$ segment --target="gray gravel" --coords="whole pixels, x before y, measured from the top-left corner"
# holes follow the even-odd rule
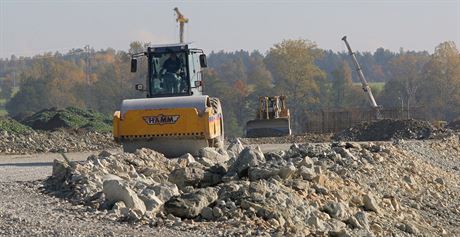
[[[61,130],[55,131],[36,131],[25,134],[10,133],[5,131],[0,132],[0,154],[9,154],[7,155],[20,154],[50,153],[71,152],[76,152],[95,151],[107,149],[115,149],[120,148],[120,145],[114,142],[112,135],[109,133],[87,132],[81,132]]]
[[[197,236],[196,234],[183,232],[164,228],[151,228],[147,226],[137,226],[105,219],[103,213],[99,212],[87,212],[85,207],[73,205],[61,199],[42,194],[39,190],[41,185],[39,181],[30,181],[28,182],[0,182],[0,236]]]
[[[147,226],[137,226],[104,218],[105,214],[101,212],[88,212],[87,207],[69,204],[66,200],[46,195],[41,192],[42,184],[41,180],[45,178],[51,174],[53,159],[63,159],[61,155],[52,153],[45,154],[0,156],[0,236],[166,236],[202,236],[200,234],[165,228],[151,228]],[[83,152],[81,153],[67,153],[69,160],[85,160],[89,155],[98,152]]]
[[[347,144],[339,144],[332,149],[343,156],[339,163],[331,161],[323,150],[329,152],[332,144],[312,144],[304,147],[306,152],[314,153],[314,172],[319,172],[325,181],[314,181],[322,185],[314,185],[305,193],[307,200],[316,200],[317,205],[325,207],[333,201],[342,200],[346,204],[354,202],[353,195],[358,194],[369,198],[364,207],[372,231],[387,236],[391,233],[403,236],[407,236],[431,233],[437,235],[458,236],[460,205],[458,197],[460,175],[459,170],[460,153],[458,136],[440,141],[403,141],[368,143],[364,142],[350,144],[353,148],[345,148]],[[195,222],[191,219],[183,219],[177,227],[172,219],[173,225],[160,225],[156,227],[118,222],[104,211],[97,211],[93,208],[71,204],[65,199],[53,197],[42,193],[42,180],[50,175],[53,159],[63,159],[59,154],[37,154],[39,155],[0,156],[0,236],[224,236],[231,232],[242,236],[266,233],[257,229],[257,225],[262,225],[266,222],[256,222],[249,226],[243,226],[239,221],[229,226],[228,222]],[[325,223],[331,218],[336,218],[335,206],[331,206],[328,214],[319,215],[320,219],[310,219],[308,224],[321,226],[321,217]],[[264,144],[260,146],[265,152],[288,149],[288,144]],[[69,160],[84,160],[90,155],[98,152],[68,153]],[[274,167],[260,165],[250,174],[257,175],[264,175],[264,170],[269,170]],[[350,207],[343,210],[361,210],[361,203],[356,207]],[[361,236],[361,232],[352,231],[350,236]],[[358,221],[363,212],[357,212],[355,216]],[[305,168],[305,178],[308,180],[309,170]],[[268,223],[275,227],[278,222]],[[270,187],[267,192],[272,191]]]

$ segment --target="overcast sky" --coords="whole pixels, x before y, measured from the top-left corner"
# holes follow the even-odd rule
[[[366,1],[354,0],[275,0],[256,1],[244,0],[186,0],[180,1],[130,0],[31,0],[27,1],[15,0],[0,0],[0,57],[4,58],[14,54],[18,56],[28,56],[49,51],[65,52],[73,48],[81,48],[87,44],[96,49],[111,47],[116,49],[127,50],[131,41],[140,41],[158,43],[178,42],[178,28],[172,8],[177,6],[190,21],[186,28],[186,41],[193,41],[195,45],[208,51],[215,50],[258,50],[264,53],[274,44],[286,39],[308,39],[317,43],[320,48],[341,51],[345,50],[341,37],[346,34],[353,49],[360,51],[373,51],[380,46],[397,52],[401,47],[407,50],[425,50],[432,52],[437,44],[451,39],[460,49],[460,0],[370,0]]]

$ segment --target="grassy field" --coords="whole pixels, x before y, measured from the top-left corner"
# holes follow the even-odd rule
[[[376,93],[378,93],[382,91],[385,85],[385,82],[370,82],[369,85],[370,86],[372,91]],[[361,83],[358,83],[357,82],[353,83],[354,85],[361,86]]]

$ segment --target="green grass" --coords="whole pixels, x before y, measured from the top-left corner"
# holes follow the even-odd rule
[[[0,131],[6,131],[12,133],[27,133],[32,131],[33,130],[29,127],[20,123],[17,121],[13,119],[7,118],[1,118],[0,121]]]
[[[112,121],[110,117],[100,113],[92,111],[84,110],[72,107],[68,107],[68,108],[60,110],[54,109],[44,110],[37,113],[27,118],[22,122],[36,129],[48,129],[49,121],[53,118],[63,122],[65,124],[62,124],[63,128],[68,128],[77,129],[82,128],[93,131],[104,132],[110,132],[112,128]],[[56,126],[55,124],[50,127]]]
[[[384,86],[385,86],[385,82],[374,82],[370,83],[370,85],[371,87],[380,91],[383,90]]]
[[[385,85],[385,82],[370,82],[368,83],[371,88],[372,91],[376,93],[378,93],[382,91]],[[361,86],[361,83],[355,82],[356,83],[352,83],[357,86]]]

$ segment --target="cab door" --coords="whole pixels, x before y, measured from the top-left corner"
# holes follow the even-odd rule
[[[189,63],[189,67],[190,83],[192,95],[202,95],[202,70],[200,66],[199,53],[195,52],[190,52],[188,57]]]

